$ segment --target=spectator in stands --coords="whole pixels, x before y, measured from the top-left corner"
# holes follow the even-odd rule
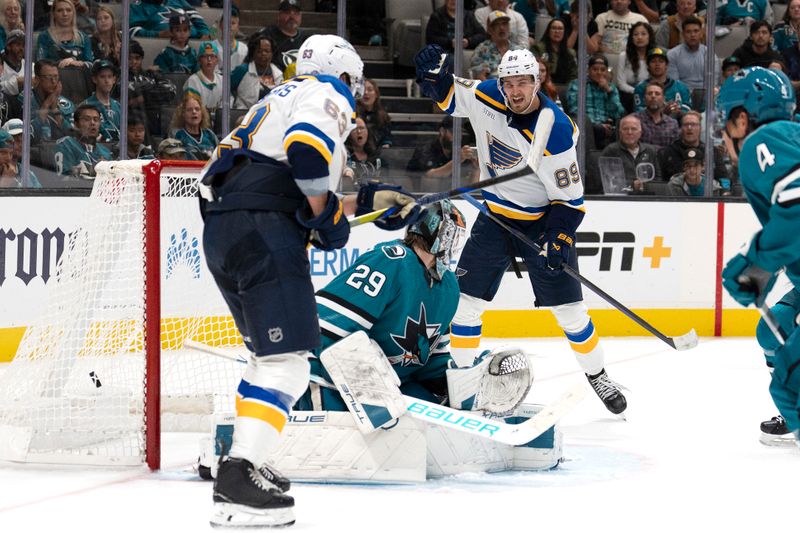
[[[607,60],[603,54],[598,53],[591,56],[588,62],[589,68],[588,85],[586,89],[586,108],[587,118],[591,123],[593,129],[596,149],[602,149],[616,139],[616,122],[624,115],[624,109],[620,101],[618,89],[610,80]],[[576,79],[569,84],[567,99],[569,112],[574,115],[577,110],[577,103],[578,83]]]
[[[189,38],[190,32],[188,19],[185,15],[175,14],[170,17],[169,28],[170,26],[170,42],[158,55],[153,62],[157,66],[161,72],[168,73],[184,73],[191,74],[197,71],[198,67],[196,51],[189,45]]]
[[[231,55],[230,66],[231,72],[244,62],[248,52],[248,48],[246,43],[241,40],[246,38],[240,30],[240,14],[239,10],[236,6],[232,6],[231,10],[230,37],[231,41],[230,54]],[[224,13],[218,21],[213,32],[215,34],[214,41],[218,50],[224,50],[223,43],[224,38],[223,33]],[[221,57],[217,67],[221,71],[223,61]]]
[[[0,129],[0,189],[7,188],[20,188],[25,187],[17,166],[13,160],[13,151],[14,141],[11,135],[6,131]]]
[[[543,61],[539,61],[539,72],[540,90],[560,108],[563,110],[563,104],[560,99],[560,96],[556,87],[551,78],[549,68],[547,63]]]
[[[773,38],[773,48],[780,52],[795,46],[798,41],[798,32],[800,32],[800,0],[789,0],[788,4],[781,23],[777,24],[772,34]]]
[[[474,14],[475,18],[481,25],[486,32],[489,33],[489,28],[488,24],[489,14],[494,11],[502,11],[509,17],[510,49],[529,49],[532,43],[529,40],[529,29],[524,17],[510,6],[508,0],[488,0],[486,6],[475,9]]]
[[[649,81],[659,81],[664,88],[665,105],[664,112],[677,119],[691,108],[691,93],[685,84],[668,76],[668,65],[669,61],[667,53],[664,49],[656,47],[649,50],[647,65],[649,76],[647,80],[638,84],[634,91],[634,103],[636,111],[642,110],[645,106],[644,93]]]
[[[647,19],[648,23],[654,24],[658,24],[660,20],[660,0],[633,0],[630,5],[631,11],[642,15]]]
[[[664,113],[665,102],[663,85],[657,81],[649,81],[644,92],[645,108],[635,113],[640,121],[642,132],[641,141],[660,147],[667,146],[679,138],[679,126],[677,121],[669,115]]]
[[[56,144],[55,163],[55,169],[61,175],[77,177],[85,179],[93,179],[95,175],[94,168],[99,161],[114,159],[111,153],[105,146],[97,143],[100,125],[102,120],[99,110],[94,106],[86,104],[82,104],[75,109],[74,116],[75,130],[74,134],[59,139]]]
[[[721,74],[720,85],[730,76],[742,68],[742,64],[738,57],[733,55],[723,60],[721,69]]]
[[[610,10],[599,14],[596,19],[600,36],[600,50],[604,53],[614,57],[617,56],[625,51],[630,28],[637,22],[649,22],[643,15],[630,11],[630,0],[609,0]]]
[[[734,55],[738,57],[742,62],[742,67],[745,68],[753,66],[759,66],[767,68],[770,62],[775,59],[781,59],[781,54],[775,50],[771,48],[772,29],[769,23],[764,20],[757,20],[751,24],[749,31],[749,38],[739,47],[734,51]]]
[[[198,61],[200,66],[199,70],[187,79],[183,89],[185,92],[189,91],[193,92],[199,96],[202,103],[208,110],[211,115],[221,106],[222,100],[222,76],[217,67],[219,59],[219,51],[214,41],[202,41],[198,47]]]
[[[541,63],[546,62],[551,73],[553,82],[559,84],[567,84],[577,77],[577,62],[575,52],[567,46],[565,31],[565,25],[563,20],[554,18],[549,22],[541,41],[535,44],[531,49],[537,56]]]
[[[94,7],[98,3],[93,0],[71,0],[76,14],[76,24],[79,29],[88,35],[92,34],[95,28],[95,21],[92,17],[88,3],[92,2]]]
[[[270,37],[275,45],[273,49],[273,61],[283,72],[284,78],[289,79],[285,71],[290,65],[295,63],[298,50],[310,33],[300,28],[302,21],[302,13],[299,0],[282,0],[279,5],[276,25],[270,26],[259,31]]]
[[[348,191],[358,190],[359,186],[371,179],[379,179],[383,165],[380,155],[380,150],[371,138],[366,123],[359,116],[356,120],[356,127],[350,134],[345,143],[348,155],[347,168],[343,174],[348,180],[342,184],[343,190]]]
[[[682,118],[680,124],[680,135],[677,140],[659,151],[659,162],[664,178],[682,172],[686,149],[695,148],[705,149],[705,145],[701,140],[701,113],[690,109]],[[728,179],[727,173],[720,151],[714,151],[714,171],[716,179]]]
[[[121,43],[120,34],[115,21],[114,12],[106,6],[101,5],[97,8],[96,21],[96,28],[91,37],[91,43],[94,59],[107,59],[118,67],[120,64],[120,59]]]
[[[797,94],[799,94],[800,88],[800,40],[791,47],[783,50],[781,53],[783,59],[786,67],[784,71],[790,79],[793,86]]]
[[[271,89],[283,81],[281,70],[272,62],[275,45],[271,38],[262,33],[255,33],[249,38],[247,46],[247,54],[243,63],[235,68],[231,74],[231,92],[234,97],[233,107],[237,109],[248,109],[271,91]]]
[[[682,28],[683,42],[668,51],[668,77],[682,81],[690,90],[702,88],[704,84],[706,51],[706,45],[702,44],[702,23],[698,18],[690,17],[683,21]]]
[[[182,142],[187,152],[187,159],[206,160],[210,158],[218,143],[218,139],[211,129],[210,116],[197,95],[190,92],[185,93],[180,104],[175,111],[171,125],[170,137],[177,139]]]
[[[69,135],[73,126],[72,120],[74,108],[74,104],[65,97],[61,96],[62,87],[58,67],[54,61],[43,59],[34,63],[33,97],[31,101],[31,123],[33,131],[33,137],[38,140],[54,140]],[[23,94],[18,94],[18,100],[23,103]]]
[[[588,11],[587,16],[588,21],[586,31],[586,53],[593,54],[600,51],[600,42],[601,36],[598,29],[598,25],[595,19],[592,15],[593,10],[590,4],[584,3],[585,7]],[[568,47],[577,53],[578,51],[578,33],[579,10],[582,4],[578,0],[574,0],[571,6],[569,18],[564,21],[569,23],[567,30],[567,43]]]
[[[183,160],[187,159],[187,153],[181,141],[173,138],[165,138],[158,144],[156,156],[158,159],[175,160]]]
[[[443,6],[433,11],[426,27],[426,44],[437,44],[450,53],[454,52],[455,40],[455,26],[456,0],[446,0]],[[473,13],[465,10],[464,14],[462,47],[466,49],[473,49],[479,44],[487,39],[487,35]]]
[[[143,69],[144,49],[136,39],[131,39],[129,46],[129,111],[144,114],[148,120],[148,129],[151,134],[161,135],[160,112],[160,106],[173,103],[177,93],[177,89],[173,83],[156,72]],[[156,66],[150,68],[157,70]]]
[[[738,181],[738,165],[739,155],[744,142],[745,138],[749,132],[749,118],[747,112],[742,108],[737,108],[731,112],[721,132],[722,141],[722,160],[726,168],[727,175],[731,181]]]
[[[768,0],[736,0],[734,1],[722,2],[718,3],[716,15],[718,25],[732,26],[743,25],[748,25],[760,20],[771,21],[773,16],[772,10]],[[770,34],[772,29],[770,23]]]
[[[19,94],[20,89],[24,88],[24,51],[25,35],[22,30],[16,29],[8,33],[5,49],[2,53],[2,71],[0,71],[0,90],[4,93],[11,96]]]
[[[671,176],[669,183],[669,190],[671,195],[678,196],[691,196],[698,197],[705,196],[705,159],[704,148],[700,147],[692,147],[685,150],[683,157],[683,166],[681,171]],[[712,194],[715,196],[726,196],[730,195],[730,190],[726,188],[715,178],[712,185]]]
[[[658,147],[641,141],[642,129],[638,116],[629,114],[622,118],[619,123],[619,141],[613,142],[606,146],[602,152],[602,157],[615,157],[621,160],[628,186],[635,191],[643,190],[645,181],[661,181],[662,177],[658,164]]]
[[[105,59],[94,61],[91,73],[92,78],[96,91],[79,105],[92,105],[100,111],[102,120],[99,129],[101,142],[118,142],[120,138],[120,129],[121,109],[119,101],[110,96],[117,80],[117,73],[116,68],[112,62]]]
[[[439,128],[437,138],[422,145],[416,147],[412,157],[407,164],[407,171],[414,173],[419,173],[426,177],[447,179],[451,177],[453,173],[452,146],[453,138],[453,118],[448,115],[443,118]],[[462,166],[469,165],[470,172],[462,172],[462,177],[469,174],[474,178],[478,170],[478,164],[477,155],[474,148],[467,145],[462,145],[459,159]]]
[[[471,78],[483,80],[497,76],[497,68],[503,56],[510,48],[509,16],[503,11],[491,11],[488,17],[488,30],[489,38],[476,47],[470,62]]]
[[[54,0],[50,26],[47,30],[40,33],[38,37],[35,57],[37,61],[45,59],[57,62],[59,68],[71,66],[89,68],[93,60],[90,38],[83,32],[78,29],[76,25],[75,9],[72,0]]]
[[[190,4],[183,0],[139,0],[130,4],[130,37],[170,38],[169,21],[174,14],[181,13],[185,15],[191,24],[190,38],[201,39],[210,34],[210,30],[205,21]]]
[[[634,109],[634,100],[633,96],[636,85],[648,78],[646,54],[648,50],[654,46],[654,33],[652,28],[648,23],[638,22],[631,27],[626,46],[626,51],[619,56],[615,76],[615,82],[620,92],[621,101],[626,110],[630,111]]]
[[[22,158],[24,126],[22,119],[14,118],[7,121],[2,127],[2,131],[6,132],[13,137],[13,142],[12,161],[16,171],[17,181],[16,186],[32,188],[41,188],[42,186],[32,168],[29,171],[27,178],[28,182],[26,183],[24,178],[20,178],[19,174],[20,164]]]
[[[392,132],[391,118],[381,102],[380,91],[374,80],[370,79],[365,79],[363,96],[357,103],[356,107],[357,115],[363,118],[369,130],[370,137],[377,147],[382,148],[390,147],[393,143]]]
[[[147,135],[146,128],[146,120],[143,115],[136,113],[132,113],[128,116],[127,127],[127,159],[154,159],[154,153],[150,145],[145,144],[145,140]]]
[[[2,5],[2,9],[0,9],[0,50],[4,50],[6,45],[8,33],[15,30],[19,30],[24,32],[24,24],[21,15],[21,7],[18,0],[5,0]]]
[[[570,0],[545,0],[545,8],[549,16],[555,18],[562,18],[562,17],[570,14],[571,10]],[[523,3],[529,5],[531,4],[528,2],[518,2],[517,4]],[[516,4],[514,9],[520,9]],[[530,23],[528,27],[532,27]]]
[[[665,49],[671,49],[683,42],[682,28],[683,22],[691,17],[701,20],[701,25],[704,29],[705,19],[697,13],[697,4],[696,0],[677,0],[677,13],[667,16],[665,21],[661,23],[656,34],[656,45]],[[701,31],[701,42],[705,43],[705,30]]]

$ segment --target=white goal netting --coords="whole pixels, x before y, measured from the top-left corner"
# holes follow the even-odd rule
[[[48,301],[35,324],[29,325],[14,359],[0,378],[0,459],[86,464],[139,464],[159,446],[150,439],[159,426],[146,417],[146,405],[158,394],[161,404],[161,421],[164,429],[205,430],[216,412],[233,410],[235,389],[243,369],[240,363],[184,348],[187,338],[216,347],[242,345],[237,330],[206,266],[202,250],[202,221],[199,214],[195,180],[200,167],[156,162],[144,169],[142,160],[99,163],[93,191],[76,229],[70,235],[55,276],[48,284]],[[148,376],[144,341],[146,329],[160,336],[160,390],[154,390],[152,369]],[[154,295],[154,284],[145,276],[145,262],[156,260],[160,268],[160,321],[145,313],[146,294]],[[160,217],[145,205],[146,174],[160,187]],[[146,246],[145,226],[160,221],[160,247]]]

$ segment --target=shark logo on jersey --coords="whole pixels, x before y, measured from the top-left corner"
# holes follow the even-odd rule
[[[419,317],[416,321],[413,317],[407,317],[403,335],[390,334],[392,339],[403,351],[402,355],[386,356],[392,365],[399,364],[404,367],[412,365],[422,366],[427,362],[431,347],[436,346],[441,336],[441,324],[427,324],[425,304],[421,302]]]
[[[167,268],[166,279],[171,278],[179,268],[183,267],[189,271],[194,279],[200,278],[201,268],[201,259],[199,249],[199,242],[197,238],[193,236],[189,239],[187,228],[182,228],[180,232],[180,241],[176,234],[171,234],[169,238],[170,242],[167,252]]]
[[[508,169],[517,165],[522,159],[522,153],[515,148],[504,143],[487,132],[487,142],[489,150],[489,156],[490,164],[493,169]]]

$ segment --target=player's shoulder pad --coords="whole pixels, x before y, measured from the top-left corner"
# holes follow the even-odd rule
[[[495,110],[502,113],[507,113],[507,108],[505,104],[505,99],[499,88],[497,79],[489,79],[479,83],[475,89],[475,96],[478,101]]]
[[[540,91],[539,96],[543,108],[550,108],[554,114],[554,123],[546,147],[547,155],[556,155],[564,152],[574,147],[574,135],[577,131],[577,127],[570,117],[562,110],[549,98]]]

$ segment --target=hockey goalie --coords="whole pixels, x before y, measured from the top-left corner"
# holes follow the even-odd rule
[[[521,404],[531,387],[532,377],[527,355],[517,348],[505,347],[483,352],[469,367],[457,368],[449,353],[449,327],[460,297],[457,280],[449,265],[465,242],[466,228],[462,213],[447,199],[426,208],[419,220],[408,228],[404,239],[378,244],[316,294],[323,345],[310,362],[312,379],[306,392],[294,406],[282,445],[273,455],[277,463],[260,467],[261,474],[272,482],[288,486],[287,478],[353,481],[413,481],[460,472],[552,468],[561,458],[560,436],[552,426],[538,438],[520,446],[508,446],[481,434],[480,417],[457,416],[453,413],[482,413],[501,423],[517,423],[537,413],[537,407]],[[201,451],[200,474],[210,478],[216,470],[216,457],[225,453],[233,427],[223,419],[218,422],[214,439],[208,439]],[[438,412],[457,427],[425,424],[423,416],[403,416],[407,411],[418,414]]]

